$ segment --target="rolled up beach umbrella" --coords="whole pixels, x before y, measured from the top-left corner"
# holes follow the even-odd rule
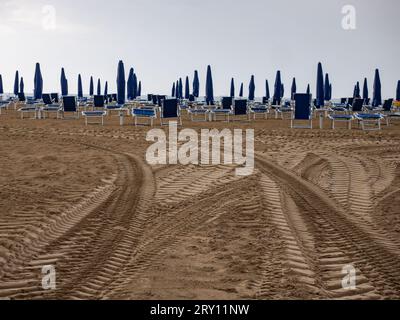
[[[252,75],[251,78],[249,86],[249,101],[254,101],[255,97],[255,82],[254,75]]]
[[[121,105],[125,104],[126,85],[125,76],[125,71],[123,62],[122,60],[118,62],[117,77],[117,103]]]
[[[81,98],[83,97],[83,90],[82,79],[80,74],[78,74],[78,97]]]
[[[396,101],[400,101],[400,79],[397,84],[396,95]]]
[[[235,91],[234,78],[231,79],[230,93],[230,97],[235,97]]]
[[[16,71],[14,85],[14,89],[13,91],[14,95],[18,95],[19,91],[19,73],[20,72]]]
[[[93,77],[91,77],[90,80],[90,82],[89,95],[92,96],[94,95],[94,84]]]
[[[19,90],[21,94],[24,94],[24,81],[23,77],[21,77],[19,86]]]
[[[133,77],[133,98],[136,99],[138,95],[138,83],[136,74],[134,72]]]
[[[355,93],[354,98],[361,98],[361,94],[360,85],[358,81],[355,86]]]
[[[60,79],[61,85],[61,90],[62,96],[67,96],[68,94],[68,81],[66,77],[64,68],[62,68],[61,73],[61,81]]]
[[[266,82],[266,96],[265,96],[268,101],[270,98],[270,94],[269,83],[267,79]]]
[[[275,82],[274,91],[273,99],[276,100],[280,100],[281,98],[282,90],[281,73],[280,71],[277,71]]]
[[[329,101],[331,100],[330,91],[330,82],[329,75],[327,72],[325,76],[324,89],[324,97],[325,101]]]
[[[364,100],[368,100],[369,98],[369,94],[368,85],[367,78],[364,79],[363,90],[363,98]]]
[[[291,89],[291,99],[293,100],[295,95],[297,91],[296,79],[294,77],[293,79]]]
[[[102,80],[98,79],[97,86],[97,95],[101,95],[101,81]]]
[[[280,98],[283,98],[284,96],[285,91],[284,84],[282,84],[281,87],[281,91]]]
[[[187,101],[190,97],[190,91],[189,82],[189,78],[190,77],[186,76],[185,85],[185,98]]]
[[[182,99],[183,99],[183,85],[182,78],[180,78],[179,81],[179,98]]]
[[[214,102],[214,96],[213,83],[211,67],[209,64],[207,68],[206,87],[206,101],[208,105],[212,105]]]
[[[179,84],[179,80],[177,80],[176,83],[176,92],[175,94],[177,99],[180,99],[180,95]]]
[[[4,90],[3,85],[2,75],[0,73],[0,94],[4,94]]]
[[[34,98],[35,100],[39,100],[42,99],[43,89],[43,80],[40,68],[40,64],[38,63],[37,62],[35,67],[34,86]]]
[[[176,93],[175,82],[174,82],[172,87],[171,96],[174,97],[175,97]]]
[[[306,92],[307,94],[311,94],[310,85],[311,84],[308,84]]]
[[[324,88],[324,78],[322,64],[318,62],[317,78],[316,97],[316,106],[319,107],[324,106],[325,102]]]
[[[373,88],[373,99],[372,106],[377,107],[381,105],[382,103],[381,83],[380,78],[379,71],[377,68],[375,71],[374,85]]]
[[[104,94],[105,98],[108,94],[108,81],[105,82]]]
[[[243,83],[241,83],[239,94],[239,97],[243,97]]]
[[[195,97],[199,97],[200,89],[200,84],[199,79],[198,72],[196,69],[194,73],[193,86],[193,96]]]
[[[127,96],[128,100],[133,100],[134,98],[133,80],[134,76],[134,70],[132,67],[129,72],[129,74],[127,84]]]
[[[142,85],[140,80],[138,86],[137,96],[140,97],[142,92]]]
[[[329,101],[332,100],[332,84],[330,84],[329,87]]]

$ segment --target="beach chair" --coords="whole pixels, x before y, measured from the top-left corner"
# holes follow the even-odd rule
[[[2,110],[6,110],[9,107],[10,103],[11,102],[7,101],[0,100],[0,115],[2,114]]]
[[[53,102],[56,103],[60,103],[59,98],[59,97],[58,93],[51,93],[50,95]]]
[[[55,114],[56,114],[56,118],[58,118],[61,107],[61,105],[56,103],[55,104],[52,98],[51,99],[51,94],[43,94],[42,96],[43,104],[45,105],[40,108],[41,116],[44,119],[46,119],[46,115]]]
[[[381,130],[381,122],[384,118],[385,117],[381,114],[375,113],[376,114],[366,113],[356,113],[354,116],[355,118],[361,126],[363,131],[372,131]]]
[[[311,94],[295,94],[295,105],[293,115],[291,121],[291,128],[310,129],[314,128],[312,123],[313,119],[312,115],[311,98]],[[300,122],[302,123],[306,122],[307,124],[296,125],[296,122]]]
[[[386,100],[385,100],[382,106],[382,113],[386,120],[387,127],[388,125],[389,127],[391,119],[400,119],[400,112],[394,112],[393,109],[393,103],[394,99],[388,99]]]
[[[30,119],[37,119],[38,117],[38,115],[37,110],[38,112],[37,105],[36,105],[32,103],[28,103],[28,102],[24,94],[25,93],[19,93],[18,96],[17,107],[19,108],[18,111],[21,115],[21,119],[24,119],[25,114],[33,114],[33,117]]]
[[[62,105],[59,114],[60,114],[62,119],[65,119],[65,114],[68,113],[72,113],[73,115],[74,116],[69,118],[72,119],[79,119],[79,112],[77,104],[77,100],[75,96],[64,96],[62,99]]]
[[[101,124],[103,127],[104,123],[104,118],[107,114],[107,113],[104,109],[103,111],[99,110],[97,111],[82,111],[82,115],[85,119],[85,124],[86,126],[90,124]]]
[[[176,118],[179,120],[179,124],[182,125],[182,121],[180,111],[178,105],[178,100],[176,99],[165,99],[162,104],[160,118],[161,126],[165,125],[164,124],[163,120],[165,119],[169,119]]]
[[[135,126],[142,125],[147,125],[145,124],[139,124],[138,120],[143,119],[149,120],[150,121],[150,125],[152,128],[154,121],[154,119],[157,119],[157,113],[155,109],[156,108],[136,108],[132,109],[131,113],[134,120],[134,124]]]
[[[354,99],[351,107],[351,111],[354,113],[358,113],[363,111],[364,104],[364,100],[360,98],[355,98],[357,99]]]
[[[332,127],[333,131],[336,127],[336,122],[343,123],[347,123],[347,127],[350,131],[352,128],[352,123],[354,119],[353,115],[348,113],[346,108],[342,107],[338,107],[339,113],[335,113],[331,114],[328,115],[328,119],[330,119],[332,124]],[[363,104],[364,100],[362,99],[357,99],[353,101],[352,110],[352,111],[357,112],[362,110],[363,108]]]
[[[210,112],[209,110],[203,108],[201,105],[195,104],[188,109],[188,113],[190,116],[192,122],[206,122],[209,120],[209,116]]]
[[[237,117],[241,117],[246,116],[246,120],[249,121],[250,121],[250,114],[248,111],[248,101],[245,99],[235,99],[233,103],[233,111],[232,113],[234,117],[234,120],[237,120]]]
[[[280,113],[282,120],[288,119],[292,119],[293,115],[293,108],[290,101],[286,101],[281,105],[274,111],[279,115]],[[276,117],[277,119],[278,117],[278,116]]]
[[[231,97],[222,97],[221,102],[221,107],[210,110],[211,116],[211,120],[216,121],[218,121],[218,115],[220,115],[224,117],[225,121],[229,122],[230,118],[229,118],[231,114],[232,116],[233,110],[232,106],[233,104],[233,98]]]
[[[264,117],[264,119],[268,119],[269,107],[268,109],[267,102],[268,104],[267,100],[264,100],[264,98],[262,103],[254,103],[249,109],[250,115],[253,115],[253,119],[255,120],[257,119],[257,115],[263,115]]]

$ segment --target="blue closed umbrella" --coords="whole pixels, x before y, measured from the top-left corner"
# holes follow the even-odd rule
[[[21,94],[24,94],[24,80],[22,76],[20,80],[19,89]]]
[[[139,98],[141,96],[142,88],[142,86],[141,81],[139,81],[137,94]]]
[[[255,82],[254,75],[252,75],[251,78],[249,86],[249,101],[254,101],[255,97]]]
[[[176,92],[175,83],[174,81],[172,88],[171,96],[174,97],[175,97]]]
[[[199,97],[200,90],[200,86],[198,72],[196,69],[194,73],[193,86],[193,96],[195,97]]]
[[[98,79],[97,88],[97,95],[101,95],[101,83],[100,79]]]
[[[108,94],[108,81],[105,82],[104,96],[107,96]]]
[[[132,67],[129,72],[129,74],[127,84],[127,96],[128,100],[133,100],[134,98],[134,90],[133,86],[134,70]]]
[[[183,85],[182,78],[180,78],[179,81],[179,98],[182,99],[183,99]]]
[[[211,67],[209,64],[207,68],[206,85],[206,101],[208,105],[212,105],[214,102],[214,96],[213,83]]]
[[[266,82],[266,99],[269,100],[270,98],[270,94],[269,83],[267,79]]]
[[[176,98],[179,99],[180,99],[180,93],[179,84],[179,80],[177,80],[176,83]]]
[[[364,100],[368,100],[369,98],[369,94],[368,85],[367,78],[364,79],[363,92],[363,98]]]
[[[316,98],[316,107],[320,107],[324,106],[325,102],[324,101],[325,97],[324,92],[324,80],[322,64],[320,63],[318,63],[317,79]]]
[[[281,97],[282,91],[281,73],[280,71],[277,71],[275,82],[274,91],[273,99],[277,101],[280,101],[282,96]]]
[[[18,95],[19,91],[19,73],[20,72],[16,71],[14,85],[14,92],[13,90],[14,95]]]
[[[121,105],[125,104],[126,85],[125,76],[125,71],[123,62],[122,60],[118,62],[117,77],[117,103]]]
[[[133,87],[133,98],[136,99],[138,95],[138,83],[136,74],[134,72],[133,77],[133,83],[132,81]]]
[[[284,96],[285,91],[284,84],[282,84],[281,87],[281,94],[280,95],[282,99]]]
[[[380,78],[379,71],[377,68],[375,71],[374,85],[373,88],[373,99],[372,106],[377,107],[381,105],[382,103],[381,83]]]
[[[308,84],[306,92],[307,94],[311,94],[310,85],[311,84]]]
[[[358,81],[355,86],[354,94],[354,98],[361,98],[361,94],[360,85]]]
[[[330,82],[329,75],[327,72],[325,76],[324,91],[324,96],[325,101],[330,101],[331,99],[330,89],[331,87]]]
[[[90,80],[90,82],[89,95],[92,96],[94,95],[94,84],[93,77],[91,77]]]
[[[38,63],[36,63],[34,81],[34,98],[35,100],[39,100],[42,98],[43,90],[43,80],[40,68],[40,64]]]
[[[62,68],[61,73],[61,90],[62,96],[67,96],[68,94],[68,81],[65,75],[65,71],[64,68]]]
[[[243,97],[243,83],[241,83],[239,95],[239,97]]]
[[[231,79],[230,95],[231,97],[235,97],[235,91],[234,78]]]
[[[187,101],[190,97],[190,91],[189,82],[189,78],[190,77],[186,76],[185,85],[185,98]]]
[[[0,73],[0,94],[4,94],[3,83],[2,76]]]
[[[332,84],[330,84],[329,87],[329,102],[332,98]]]
[[[78,97],[81,98],[83,97],[83,88],[81,75],[79,73],[78,78]]]
[[[293,100],[295,95],[297,91],[296,79],[294,78],[293,78],[291,90],[291,99]]]
[[[397,84],[396,95],[396,101],[400,101],[400,79]]]

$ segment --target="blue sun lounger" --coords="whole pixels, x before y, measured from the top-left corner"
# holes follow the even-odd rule
[[[218,115],[224,116],[225,121],[229,122],[230,118],[229,118],[233,113],[233,98],[231,97],[222,97],[221,102],[221,107],[219,108],[215,108],[210,110],[211,113],[211,117],[213,121],[217,121],[218,119]]]
[[[131,113],[134,119],[134,122],[135,126],[142,125],[147,125],[145,124],[139,124],[138,121],[140,119],[145,119],[150,121],[150,126],[153,126],[154,120],[155,119],[157,119],[157,113],[155,108],[146,108],[142,109],[138,108],[133,108],[135,109],[132,109]]]
[[[291,128],[308,129],[312,129],[313,125],[311,99],[311,94],[295,94],[295,103],[294,112],[291,121]],[[299,121],[303,123],[306,122],[307,124],[296,125],[295,123]]]
[[[365,131],[372,131],[381,130],[381,122],[384,118],[385,117],[381,114],[376,114],[360,113],[356,113],[354,116],[356,120],[358,120],[359,124],[361,123],[362,130]]]
[[[59,114],[61,109],[61,105],[57,103],[54,102],[51,96],[51,94],[43,94],[42,96],[43,104],[45,105],[40,108],[41,115],[45,120],[47,114],[55,113],[57,118],[59,117]]]
[[[160,118],[161,126],[165,125],[164,124],[163,120],[166,119],[178,118],[180,125],[182,125],[182,121],[179,108],[178,105],[178,100],[176,99],[165,99],[162,104],[161,110],[161,114]]]

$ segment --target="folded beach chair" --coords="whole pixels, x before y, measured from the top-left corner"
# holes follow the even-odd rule
[[[73,115],[74,116],[70,118],[75,118],[79,119],[79,114],[76,97],[74,96],[64,96],[62,99],[62,106],[60,112],[61,118],[64,119],[65,119],[65,114],[68,113],[72,113]]]
[[[221,102],[220,101],[221,107],[219,108],[215,108],[211,110],[210,111],[212,120],[217,121],[218,119],[218,115],[220,115],[224,117],[225,121],[229,122],[230,118],[229,118],[233,113],[233,108],[232,106],[233,102],[233,98],[231,97],[222,97]]]
[[[233,111],[232,113],[235,118],[236,121],[237,117],[241,117],[242,119],[238,119],[240,120],[243,120],[243,115],[244,116],[246,116],[246,120],[249,121],[250,121],[250,114],[248,110],[248,101],[245,99],[235,99],[233,103]]]
[[[178,100],[176,99],[165,99],[162,104],[160,118],[161,126],[165,125],[164,124],[163,120],[166,119],[171,119],[176,118],[179,120],[179,124],[182,125],[182,121],[180,111],[178,105]]]
[[[141,108],[143,109],[137,108],[135,108],[131,110],[135,126],[142,125],[147,125],[145,124],[140,124],[139,125],[138,120],[143,119],[149,120],[150,122],[150,126],[153,126],[154,120],[155,119],[157,118],[157,113],[155,108]]]
[[[45,105],[40,108],[41,116],[44,119],[46,119],[46,115],[52,114],[50,113],[56,114],[57,119],[58,118],[60,110],[61,110],[61,105],[56,103],[54,103],[53,99],[52,99],[50,94],[43,94],[42,96],[43,104]]]
[[[312,129],[313,127],[312,111],[311,102],[311,95],[309,94],[295,94],[295,103],[294,112],[291,121],[291,128],[293,128]],[[307,122],[307,124],[296,125],[296,124],[299,120],[302,123]]]

